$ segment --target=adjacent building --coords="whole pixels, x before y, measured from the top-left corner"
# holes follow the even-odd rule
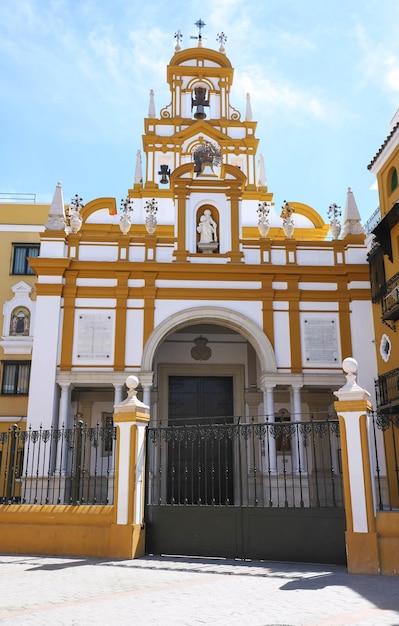
[[[399,303],[399,189],[398,181],[399,160],[399,110],[392,119],[390,132],[367,168],[377,176],[380,208],[379,221],[372,231],[374,238],[369,257],[377,358],[378,376],[376,380],[376,407],[382,421],[384,421],[385,441],[392,499],[394,505],[398,506],[397,494],[394,499],[392,494],[397,493],[398,480],[396,454],[399,444],[397,424],[397,417],[399,413],[399,339],[398,335]]]

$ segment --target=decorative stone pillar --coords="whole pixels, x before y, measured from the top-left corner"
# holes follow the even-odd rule
[[[59,402],[58,423],[54,425],[56,428],[69,427],[70,400],[70,383],[65,383],[61,382],[63,383],[58,383],[61,390],[60,400]]]
[[[151,407],[151,391],[153,383],[153,378],[154,372],[147,372],[143,373],[140,373],[139,376],[140,383],[143,389],[143,403],[149,407]]]
[[[149,414],[145,412],[149,407],[137,399],[136,388],[139,382],[137,376],[129,376],[126,381],[128,389],[128,398],[114,407],[114,423],[117,428],[116,475],[115,505],[116,509],[116,522],[113,526],[111,534],[112,554],[117,558],[135,558],[145,555],[144,495],[145,447],[145,427],[149,421]]]
[[[113,383],[114,389],[115,390],[114,395],[114,406],[118,405],[122,402],[123,394],[123,384],[117,383]]]
[[[303,450],[303,445],[302,438],[299,432],[299,428],[296,426],[295,434],[292,440],[292,452],[293,472],[298,473],[304,469],[301,464],[301,459],[304,459]],[[301,408],[301,398],[300,391],[303,385],[298,383],[293,383],[291,387],[291,417],[292,421],[298,422],[302,421]]]
[[[275,423],[274,400],[274,391],[275,385],[266,383],[264,393],[264,403],[267,421],[269,423]],[[277,474],[277,466],[276,443],[276,438],[271,435],[270,427],[268,427],[268,442],[269,462],[269,466],[271,474]]]
[[[370,394],[356,383],[357,362],[352,358],[346,358],[343,362],[343,368],[346,373],[347,383],[335,393],[338,399],[334,404],[339,418],[342,458],[342,465],[346,523],[346,543],[348,572],[354,574],[378,574],[380,569],[379,564],[378,543],[375,522],[375,508],[373,484],[367,428],[367,420],[372,407],[369,401]]]

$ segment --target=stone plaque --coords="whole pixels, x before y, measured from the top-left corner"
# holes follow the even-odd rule
[[[336,320],[325,318],[311,318],[304,320],[304,334],[305,356],[305,361],[315,363],[336,363],[339,357],[338,352],[337,327]]]
[[[91,360],[102,360],[111,358],[113,347],[113,317],[108,313],[93,314],[91,313],[82,313],[78,315],[77,342],[76,354],[78,359]]]

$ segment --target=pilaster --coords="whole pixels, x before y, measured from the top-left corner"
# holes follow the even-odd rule
[[[116,510],[116,523],[113,529],[111,540],[112,544],[112,552],[119,556],[127,558],[135,558],[145,555],[144,495],[145,457],[145,427],[148,423],[150,416],[144,411],[149,408],[137,399],[136,390],[139,380],[134,376],[128,376],[126,383],[128,390],[128,395],[127,399],[114,407],[114,423],[118,430],[117,442],[115,498]]]
[[[346,523],[346,540],[348,573],[361,574],[378,574],[380,570],[377,536],[375,522],[375,508],[373,488],[372,483],[373,479],[370,461],[370,455],[367,430],[367,418],[371,409],[368,392],[360,387],[356,382],[357,362],[352,358],[348,358],[343,361],[343,366],[348,382],[334,394],[339,398],[334,404],[339,418],[342,456],[342,465]]]

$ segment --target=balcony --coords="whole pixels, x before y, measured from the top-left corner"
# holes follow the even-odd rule
[[[378,409],[388,412],[392,411],[399,410],[399,368],[396,369],[379,376],[375,382],[377,403]]]
[[[398,273],[386,283],[386,294],[382,300],[382,319],[385,321],[389,320],[394,321],[399,320],[399,273]]]

